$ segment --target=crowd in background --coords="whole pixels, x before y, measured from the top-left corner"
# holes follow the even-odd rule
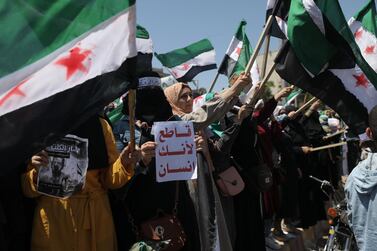
[[[197,96],[187,83],[176,83],[163,90],[158,84],[156,75],[150,74],[149,85],[138,88],[136,92],[136,150],[129,149],[130,131],[127,95],[123,96],[123,115],[113,124],[106,118],[106,114],[115,108],[114,104],[107,106],[104,115],[95,115],[70,134],[89,138],[89,165],[84,188],[67,199],[55,198],[37,193],[36,180],[38,170],[47,164],[49,156],[43,151],[31,157],[28,165],[20,166],[14,176],[0,177],[0,237],[0,250],[129,250],[142,240],[140,226],[160,213],[174,215],[182,228],[185,236],[181,250],[278,250],[282,246],[275,240],[286,241],[295,237],[299,228],[308,229],[326,220],[326,202],[328,198],[321,192],[319,184],[309,178],[310,175],[330,181],[337,188],[341,181],[341,176],[349,173],[358,161],[360,152],[357,140],[349,140],[347,156],[341,147],[312,152],[313,148],[339,142],[344,134],[333,137],[325,137],[345,128],[341,121],[334,112],[317,101],[302,113],[297,113],[298,106],[284,105],[284,98],[292,91],[292,87],[285,87],[268,100],[261,100],[253,106],[241,103],[238,97],[246,87],[252,84],[249,75],[243,73],[234,84],[220,93],[208,93]],[[196,133],[195,140],[198,153],[198,180],[156,183],[155,151],[156,145],[151,129],[155,121],[192,121]],[[244,187],[233,193],[227,190],[225,174],[229,167]],[[214,228],[212,237],[208,235],[207,223],[213,223]],[[323,223],[323,235],[328,231]],[[255,93],[260,86],[254,83]],[[149,247],[154,243],[143,243]],[[207,217],[207,213],[215,218]]]

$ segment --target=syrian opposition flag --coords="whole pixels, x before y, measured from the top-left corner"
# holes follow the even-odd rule
[[[287,22],[288,16],[291,0],[267,0],[266,16],[266,20],[268,19],[270,15],[274,15],[274,19],[272,24],[271,29],[269,34],[274,37],[276,37],[282,39],[286,39],[287,35]]]
[[[245,70],[250,58],[253,53],[253,50],[251,46],[248,38],[245,31],[246,26],[247,22],[243,20],[240,24],[228,47],[228,48],[221,64],[218,71],[222,74],[227,75],[230,80],[234,74],[238,75]],[[258,82],[260,79],[258,67],[255,61],[250,71],[253,82],[254,83]]]
[[[123,111],[124,104],[123,103],[123,98],[126,94],[125,93],[122,97],[118,98],[112,102],[114,104],[115,108],[111,111],[106,114],[108,118],[112,125],[121,119],[123,115],[124,115],[122,111]]]
[[[291,105],[298,97],[303,91],[301,90],[303,89],[299,89],[298,87],[298,89],[292,92],[288,95],[286,99],[286,103],[283,105],[286,106]]]
[[[377,72],[377,23],[376,6],[374,0],[370,0],[357,14],[349,20],[349,25],[352,32],[354,34],[355,40],[358,45],[363,56],[370,66]]]
[[[200,108],[207,102],[211,100],[215,97],[215,93],[213,92],[208,92],[210,93],[206,93],[197,97],[193,100],[193,109],[194,111]]]
[[[147,72],[151,72],[152,70],[153,47],[153,43],[151,38],[147,30],[143,27],[139,25],[137,25],[136,38],[136,45],[138,54],[137,59],[137,72],[140,73]]]
[[[163,66],[167,67],[172,76],[179,82],[190,82],[195,76],[201,72],[213,69],[216,69],[215,51],[212,45],[208,39],[203,39],[186,47],[179,49],[163,54],[159,54],[155,53],[156,56],[162,64]]]
[[[87,119],[103,109],[103,107],[126,91],[130,83],[136,82],[132,75],[136,64],[136,12],[134,0],[104,0],[80,1],[54,0],[39,4],[35,1],[4,1],[0,6],[0,22],[2,26],[0,30],[0,139],[0,151],[3,162],[0,174],[22,162],[54,141],[77,127]]]
[[[367,126],[368,113],[377,103],[377,92],[375,86],[377,82],[377,75],[363,58],[344,17],[339,4],[337,0],[325,1],[301,0],[292,0],[288,20],[288,40],[276,58],[277,66],[276,70],[281,77],[290,83],[298,86],[320,99],[339,114],[347,125],[356,133],[362,134]]]

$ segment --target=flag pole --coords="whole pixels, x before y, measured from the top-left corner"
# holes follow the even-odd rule
[[[211,92],[212,91],[219,76],[219,72],[218,71],[210,87],[208,92]]]
[[[135,119],[135,115],[136,97],[136,89],[130,89],[128,95],[129,116],[129,120],[130,132],[129,146],[130,152],[133,152],[135,149],[135,123],[136,123]],[[134,164],[132,164],[132,167],[134,167]]]
[[[265,49],[262,65],[261,73],[261,77],[264,78],[266,72],[268,57],[270,42],[270,35],[267,35],[266,38]]]
[[[302,106],[295,112],[295,116],[291,118],[294,119],[302,112],[303,112],[311,105],[316,101],[319,100],[315,97],[314,97]]]
[[[339,131],[329,135],[328,136],[324,136],[323,139],[324,140],[326,140],[330,138],[334,137],[343,133],[347,131],[346,129],[341,129],[343,130],[339,130]]]
[[[310,152],[318,151],[332,148],[345,145],[346,144],[348,143],[346,142],[341,142],[337,143],[324,146],[313,148],[311,148]]]
[[[247,104],[249,106],[254,106],[256,103],[264,87],[264,86],[267,82],[271,76],[275,69],[277,65],[276,61],[272,66],[268,72],[264,77],[261,83],[260,82],[260,86],[256,93],[253,96]]]
[[[296,114],[298,114],[305,111],[310,106],[319,99],[316,98],[314,97],[302,106],[296,111]]]
[[[250,72],[252,65],[253,65],[260,50],[264,40],[267,35],[269,35],[270,29],[273,23],[274,18],[282,3],[282,0],[277,0],[277,1],[270,16],[268,18],[266,22],[263,30],[259,38],[256,46],[252,56],[249,61],[246,67],[245,72]]]
[[[257,44],[253,53],[246,67],[245,72],[250,72],[251,68],[255,61],[263,43],[266,36],[268,37],[268,39],[266,47],[268,49],[270,41],[270,29],[273,23],[274,18],[282,2],[281,0],[277,0],[271,15],[268,18],[266,22],[263,30],[258,40]],[[266,66],[264,66],[265,68],[263,74],[263,79],[258,90],[251,99],[250,102],[247,102],[247,105],[251,106],[255,106],[256,103],[262,91],[264,86],[267,82],[274,71],[277,65],[278,57],[280,57],[280,54],[278,54],[275,59],[274,63],[267,74],[266,76],[265,73]],[[266,52],[265,59],[265,64],[267,64],[267,54]]]
[[[268,59],[268,55],[270,43],[270,37],[269,33],[266,37],[265,47],[265,51],[264,52],[262,66],[261,72],[261,76],[263,79],[266,73],[267,63]],[[273,120],[275,119],[273,115],[271,115],[271,121],[275,121]]]
[[[250,72],[251,68],[255,61],[257,57],[263,43],[265,38],[268,33],[273,22],[274,15],[270,15],[260,36],[258,40],[257,44],[253,53],[246,67],[245,72]]]

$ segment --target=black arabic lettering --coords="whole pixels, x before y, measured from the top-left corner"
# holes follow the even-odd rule
[[[166,168],[162,168],[162,171],[164,171],[162,174],[160,169],[159,174],[160,177],[164,177],[167,173],[167,172]],[[163,167],[163,165],[162,165],[159,167]]]

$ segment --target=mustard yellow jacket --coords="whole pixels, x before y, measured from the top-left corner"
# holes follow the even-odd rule
[[[82,191],[66,199],[60,199],[42,195],[37,192],[35,183],[37,174],[36,170],[33,166],[29,165],[27,172],[22,175],[23,192],[28,197],[35,198],[37,201],[34,217],[31,243],[32,251],[44,251],[48,250],[59,251],[117,251],[116,237],[112,218],[112,214],[106,190],[119,188],[129,181],[134,172],[131,166],[124,167],[121,163],[111,128],[107,122],[101,119],[102,126],[108,153],[109,160],[109,164],[108,168],[102,169],[94,169],[87,172],[86,181],[85,186]]]

